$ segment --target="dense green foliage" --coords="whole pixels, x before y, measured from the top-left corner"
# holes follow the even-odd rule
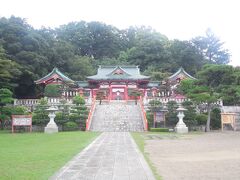
[[[84,98],[78,95],[73,98],[73,105],[71,106],[67,105],[65,100],[62,100],[60,105],[58,105],[58,110],[56,113],[55,122],[63,127],[63,130],[74,130],[78,129],[85,130],[86,124],[86,120],[88,115],[88,111],[86,105],[85,107],[85,102]],[[49,118],[48,116],[49,112],[46,110],[49,106],[47,104],[47,99],[45,98],[41,98],[43,99],[40,99],[39,103],[36,107],[33,113],[33,124],[36,125],[44,126],[49,122]]]
[[[144,74],[152,76],[154,80],[161,80],[169,74],[175,72],[181,65],[188,72],[193,75],[206,63],[226,64],[229,60],[229,55],[227,50],[223,49],[222,43],[211,33],[207,32],[206,36],[194,38],[190,41],[170,40],[162,34],[148,27],[131,27],[121,30],[113,26],[98,22],[87,22],[83,21],[70,23],[63,25],[56,29],[46,29],[48,28],[35,29],[28,24],[24,19],[13,16],[9,18],[0,17],[0,88],[6,87],[12,89],[15,96],[21,98],[42,97],[40,86],[35,86],[34,81],[50,72],[54,67],[58,67],[64,73],[74,80],[84,80],[86,76],[94,74],[99,64],[106,65],[126,64],[139,65]],[[211,52],[208,50],[206,55],[206,46],[211,43],[215,47]],[[236,92],[236,89],[231,90]]]
[[[137,101],[139,97],[141,94],[141,92],[139,90],[135,89],[133,90],[128,90],[128,95],[129,97],[134,99],[135,100],[135,104],[137,104]]]
[[[46,98],[42,98],[38,101],[40,102],[37,104],[33,113],[32,121],[33,125],[46,125],[48,123],[49,119],[48,114],[49,114],[46,109],[48,108],[47,101],[47,99]]]
[[[186,109],[188,110],[184,112],[185,117],[184,118],[184,122],[187,126],[189,129],[193,129],[191,128],[197,125],[196,114],[196,106],[192,103],[194,102],[188,101],[186,101],[182,103],[182,106]]]
[[[73,99],[74,106],[72,107],[71,108],[69,117],[69,121],[71,121],[77,123],[79,128],[82,130],[85,130],[86,128],[86,120],[88,115],[88,111],[86,106],[85,105],[85,101],[83,97],[78,95],[77,97],[76,95]]]
[[[178,122],[177,113],[176,109],[178,108],[177,102],[173,101],[169,101],[167,104],[168,112],[166,115],[166,125],[170,127],[175,127],[175,126],[177,123]]]
[[[62,85],[54,84],[50,84],[46,86],[44,90],[44,96],[49,97],[60,97],[62,94]]]
[[[211,113],[212,109],[216,107],[216,103],[221,97],[225,105],[240,105],[240,93],[239,84],[240,86],[239,80],[240,68],[235,68],[231,66],[221,65],[205,65],[203,69],[197,73],[198,80],[186,80],[182,81],[179,90],[181,91],[196,104],[202,106],[206,109],[208,113],[208,117],[206,126],[206,130],[209,131],[212,124],[215,129],[217,126],[211,123]]]
[[[2,129],[4,128],[4,124],[5,120],[9,119],[10,117],[7,112],[6,112],[4,108],[5,108],[4,106],[10,103],[12,103],[13,100],[12,95],[13,94],[9,89],[3,88],[1,89],[0,90],[0,124]]]

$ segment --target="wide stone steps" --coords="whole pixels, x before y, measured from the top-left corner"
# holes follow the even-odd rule
[[[118,101],[120,102],[112,102],[105,104],[100,105],[96,105],[96,108],[93,116],[91,125],[90,130],[93,131],[108,132],[106,131],[115,132],[125,132],[132,131],[130,132],[138,131],[136,132],[142,131],[144,130],[143,123],[143,122],[140,109],[138,105],[132,104],[128,104],[125,102]]]

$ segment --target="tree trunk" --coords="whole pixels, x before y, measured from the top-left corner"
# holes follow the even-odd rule
[[[0,119],[1,129],[2,131],[4,128],[4,120],[2,119]],[[3,106],[1,104],[0,109],[0,115],[1,115],[3,110]]]
[[[211,106],[209,103],[207,106],[207,110],[208,116],[206,126],[206,132],[209,132],[210,131],[210,127],[211,113]]]
[[[4,128],[4,121],[0,119],[1,129],[2,131]]]

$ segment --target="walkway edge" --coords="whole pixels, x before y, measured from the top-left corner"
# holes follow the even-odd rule
[[[150,167],[146,161],[143,155],[140,151],[138,147],[131,134],[130,133],[131,140],[138,155],[140,159],[141,164],[147,176],[148,180],[156,180],[154,175],[153,174],[152,169],[151,171]]]
[[[103,133],[102,133],[94,140],[86,147],[81,151],[78,153],[71,159],[65,164],[56,172],[55,171],[54,175],[49,178],[49,180],[55,180],[59,178],[57,177],[60,177],[71,165],[71,164],[75,163],[75,159],[77,159],[77,157],[81,156],[82,153],[83,155],[86,150],[87,152],[89,148],[90,149],[94,144],[99,139],[105,134]]]

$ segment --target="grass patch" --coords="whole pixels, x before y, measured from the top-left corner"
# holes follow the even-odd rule
[[[59,169],[68,161],[75,155],[88,145],[99,133],[89,132],[82,132],[78,131],[72,132],[62,132],[54,134],[32,133],[12,134],[0,131],[0,179],[29,179],[27,180],[36,179],[48,179],[52,175]]]
[[[148,154],[144,151],[145,141],[145,136],[144,134],[146,133],[131,133],[131,134],[139,148],[141,152],[142,152],[145,159],[149,165],[154,175],[157,180],[161,180],[162,179],[160,175],[157,173],[157,169],[156,168],[150,160]]]

